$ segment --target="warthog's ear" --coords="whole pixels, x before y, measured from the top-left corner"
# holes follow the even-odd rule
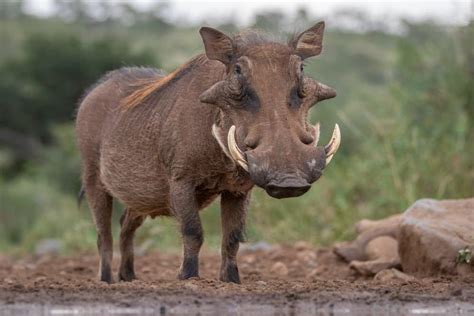
[[[231,63],[233,56],[233,44],[232,39],[223,33],[215,29],[207,27],[202,27],[199,32],[203,40],[207,57],[212,60],[218,60],[225,64]]]
[[[303,59],[310,58],[308,57],[316,56],[320,54],[322,50],[323,35],[325,26],[325,22],[320,22],[298,35],[295,40],[291,41],[290,45],[293,49],[293,53],[299,56]]]

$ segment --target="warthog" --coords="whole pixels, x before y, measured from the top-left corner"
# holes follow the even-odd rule
[[[296,197],[305,193],[318,178],[337,150],[340,142],[340,132],[336,124],[331,142],[325,146],[318,146],[319,124],[313,126],[307,122],[308,111],[314,103],[337,95],[333,89],[305,76],[303,72],[303,59],[321,54],[324,22],[320,22],[292,39],[288,44],[273,42],[256,32],[246,31],[231,38],[217,30],[207,27],[199,29],[206,51],[168,75],[151,68],[124,68],[109,73],[87,93],[81,103],[77,114],[76,133],[82,160],[82,176],[83,186],[97,228],[100,259],[100,280],[111,283],[112,239],[111,225],[113,197],[127,206],[121,219],[120,245],[121,261],[118,276],[119,280],[128,281],[135,279],[133,252],[134,233],[147,216],[173,216],[178,221],[182,235],[184,254],[178,278],[185,279],[198,276],[198,255],[204,238],[199,212],[220,195],[222,228],[222,261],[219,279],[228,282],[240,283],[236,257],[241,240],[252,186],[257,185],[276,198]]]

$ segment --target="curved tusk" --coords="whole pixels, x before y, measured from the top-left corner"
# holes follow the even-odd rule
[[[213,136],[216,140],[221,148],[225,154],[225,155],[231,159],[232,159],[232,157],[229,152],[227,147],[224,143],[220,137],[219,128],[216,124],[213,124],[212,127],[212,131],[211,131]]]
[[[314,143],[314,147],[318,147],[317,146],[319,142],[320,134],[320,124],[319,122],[317,123],[316,124],[312,126],[314,130],[314,134],[315,138]]]
[[[244,155],[238,146],[236,142],[235,135],[235,125],[232,125],[229,130],[228,135],[228,147],[230,154],[235,161],[244,169],[248,172],[248,164],[244,156]]]
[[[334,155],[337,151],[340,145],[341,137],[341,135],[339,127],[337,123],[336,122],[335,126],[330,142],[324,147],[326,155],[326,164],[327,166],[332,159]]]

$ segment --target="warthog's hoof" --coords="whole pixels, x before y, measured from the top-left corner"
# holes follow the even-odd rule
[[[183,280],[188,279],[194,277],[199,277],[199,262],[197,257],[190,257],[184,259],[183,262],[180,272],[178,275],[178,280]]]
[[[118,275],[118,277],[119,281],[130,282],[137,279],[137,278],[134,272],[132,271],[120,271]]]
[[[221,269],[220,277],[219,279],[224,282],[230,282],[239,284],[241,283],[238,269],[237,265],[233,264],[229,264],[227,265]]]
[[[110,271],[102,271],[99,275],[99,280],[106,283],[110,284],[114,283],[114,280]]]

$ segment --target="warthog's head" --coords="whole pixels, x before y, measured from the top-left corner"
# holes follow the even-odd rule
[[[221,61],[226,67],[225,78],[215,84],[201,95],[200,101],[217,105],[220,109],[220,113],[213,127],[212,133],[224,151],[230,158],[247,171],[255,184],[265,189],[270,196],[280,198],[300,196],[309,190],[311,184],[317,180],[339,147],[340,141],[340,131],[336,124],[331,141],[325,146],[318,146],[319,134],[319,124],[311,125],[307,120],[309,108],[316,102],[335,97],[335,90],[304,75],[303,62],[306,58],[319,55],[322,49],[324,22],[320,22],[290,41],[288,45],[265,40],[256,33],[245,33],[232,38],[212,28],[203,27],[200,31],[208,59]]]

